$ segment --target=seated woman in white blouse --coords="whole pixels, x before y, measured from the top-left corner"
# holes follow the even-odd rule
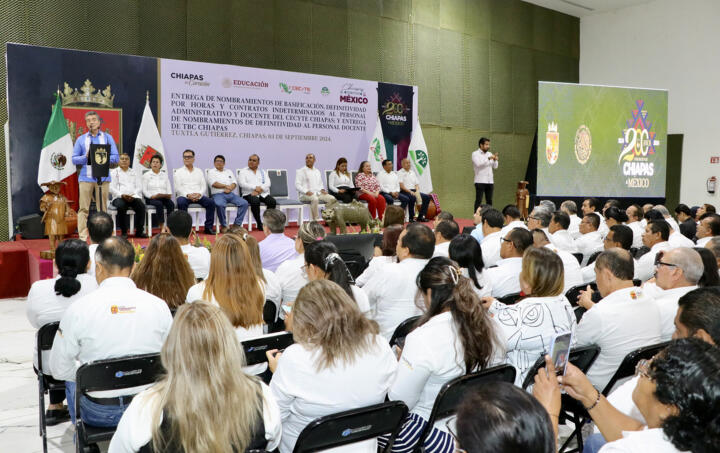
[[[720,426],[718,420],[720,409],[720,348],[696,338],[675,340],[663,351],[650,360],[641,360],[636,367],[637,384],[632,395],[632,399],[645,420],[644,424],[613,407],[593,386],[589,379],[575,366],[568,364],[564,376],[556,378],[551,360],[546,356],[546,371],[542,368],[536,377],[533,393],[548,411],[556,432],[558,420],[556,416],[561,406],[560,388],[584,406],[604,437],[608,442],[599,449],[599,453],[673,453],[690,452],[695,453],[716,452],[720,443]],[[562,387],[557,386],[559,380]]]
[[[48,323],[60,321],[67,308],[76,300],[93,291],[98,287],[95,277],[87,273],[90,264],[88,244],[78,239],[69,239],[62,242],[57,246],[55,254],[55,262],[59,275],[53,279],[40,280],[33,283],[27,296],[26,313],[27,318],[32,326],[37,329]],[[52,426],[69,418],[69,413],[62,403],[65,399],[65,389],[51,390],[49,395],[50,403],[46,412],[46,421],[48,425]],[[34,342],[34,369],[38,367],[37,348],[37,342]],[[49,351],[44,351],[43,356],[46,371],[49,358]]]
[[[380,247],[375,246],[375,255],[370,261],[367,268],[363,272],[355,281],[358,287],[363,287],[384,264],[397,262],[396,248],[399,237],[405,227],[402,225],[391,225],[384,228]]]
[[[340,256],[337,247],[332,243],[324,240],[314,242],[305,247],[304,256],[307,275],[310,281],[325,279],[335,282],[353,299],[362,313],[367,314],[370,310],[368,298],[364,291],[353,284],[353,279],[346,265]]]
[[[225,234],[214,243],[211,258],[208,278],[190,288],[187,295],[186,302],[192,302],[200,300],[206,301],[219,306],[226,315],[235,329],[238,340],[242,341],[263,336],[264,332],[263,310],[265,299],[264,293],[265,289],[264,282],[257,276],[246,243],[235,234]],[[266,363],[246,367],[244,371],[250,374],[260,374],[266,370]]]
[[[346,203],[352,202],[354,195],[354,191],[349,189],[355,188],[350,174],[347,170],[348,163],[346,158],[342,157],[337,160],[335,168],[329,175],[328,180],[328,190],[331,195],[341,202]]]
[[[330,414],[383,402],[396,371],[397,362],[386,340],[378,334],[378,325],[364,317],[357,306],[343,289],[334,282],[322,279],[310,282],[300,290],[289,318],[295,342],[281,354],[274,351],[267,352],[270,369],[274,371],[270,387],[281,410],[283,430],[280,453],[291,453],[299,434],[312,420]],[[367,452],[373,453],[377,451],[376,442],[372,440],[341,447],[331,451]]]
[[[244,362],[244,354],[230,324],[219,308],[204,302],[192,304],[184,304],[178,310],[160,356],[166,374],[153,386],[135,396],[120,421],[109,447],[109,453],[230,451],[241,452],[253,449],[272,451],[278,445],[281,433],[280,414],[278,407],[268,387],[257,379],[237,370]]]
[[[324,239],[326,235],[325,229],[318,221],[311,221],[309,222],[304,222],[300,227],[295,238],[295,249],[299,255],[295,258],[283,262],[277,269],[275,273],[280,284],[281,290],[282,303],[286,305],[293,302],[299,291],[308,281],[307,274],[304,267],[305,263],[304,252],[305,247],[311,243]]]
[[[470,235],[464,234],[460,234],[451,240],[449,247],[449,255],[450,259],[456,262],[460,268],[462,275],[469,278],[473,284],[473,288],[479,297],[486,297],[491,295],[492,288],[489,282],[485,279],[483,274],[484,266],[481,247],[477,240]]]
[[[413,331],[406,337],[399,364],[396,378],[389,392],[389,400],[402,400],[411,410],[391,448],[393,452],[414,452],[421,431],[426,425],[436,398],[442,386],[447,382],[457,377],[486,368],[498,362],[502,355],[502,347],[497,338],[493,324],[473,289],[473,283],[467,278],[462,276],[452,261],[444,257],[435,257],[429,261],[423,270],[418,274],[417,285],[423,297],[426,311]],[[423,445],[427,453],[452,453],[454,449],[453,437],[447,430],[444,420],[436,424]]]
[[[507,305],[490,298],[483,299],[506,342],[507,361],[517,369],[516,385],[521,385],[527,373],[538,358],[549,352],[549,348],[552,337],[558,333],[573,331],[576,324],[576,318],[572,307],[562,292],[564,281],[564,269],[562,261],[558,255],[549,249],[530,247],[523,254],[521,272],[519,276],[520,288],[527,297],[512,305]]]

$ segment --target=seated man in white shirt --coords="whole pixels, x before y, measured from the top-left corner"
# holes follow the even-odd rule
[[[475,227],[470,234],[480,245],[484,238],[484,234],[482,228],[482,213],[492,207],[485,204],[481,204],[475,211],[473,215],[473,223]]]
[[[387,159],[382,162],[383,171],[378,172],[377,179],[381,187],[380,194],[385,198],[387,206],[392,206],[395,200],[399,200],[404,211],[408,206],[412,207],[415,203],[415,196],[401,190],[398,175],[392,170],[393,162]]]
[[[498,262],[496,267],[487,268],[484,273],[486,281],[490,282],[492,286],[492,295],[495,299],[520,292],[519,276],[522,268],[522,257],[525,250],[533,245],[533,238],[531,233],[527,229],[521,228],[515,228],[501,238],[500,255],[501,259]]]
[[[647,223],[643,237],[643,244],[651,250],[638,259],[636,274],[636,278],[644,282],[651,278],[654,274],[655,270],[655,259],[657,252],[665,250],[669,250],[671,247],[668,241],[670,228],[668,223],[663,220],[653,220]]]
[[[588,198],[584,199],[581,208],[583,217],[587,214],[591,213],[597,216],[599,220],[599,222],[598,230],[603,238],[607,232],[608,227],[605,222],[602,212],[600,212],[601,208],[600,202],[597,198],[593,197]]]
[[[641,207],[637,204],[633,204],[627,208],[625,212],[628,218],[626,225],[632,229],[633,233],[633,240],[632,247],[638,249],[643,246],[642,236],[644,232],[644,228],[641,222],[644,214]]]
[[[530,230],[539,229],[543,231],[548,239],[549,240],[551,239],[551,235],[549,229],[549,225],[551,221],[552,215],[552,211],[548,211],[544,206],[540,205],[535,207],[528,217],[527,222],[527,228]]]
[[[126,152],[119,155],[119,166],[111,171],[110,193],[112,200],[112,204],[117,210],[117,220],[120,227],[122,236],[127,237],[129,217],[127,213],[128,208],[134,210],[135,238],[145,238],[148,236],[144,233],[145,215],[145,205],[142,200],[142,194],[141,181],[135,170],[130,168],[130,157]]]
[[[401,161],[402,168],[397,172],[401,192],[405,193],[414,197],[416,201],[416,205],[420,206],[417,220],[420,222],[427,222],[426,216],[431,197],[427,194],[420,191],[419,183],[417,177],[411,168],[411,163],[410,159],[406,158]],[[415,208],[411,202],[408,206],[408,213],[410,222],[414,221]]]
[[[665,221],[667,221],[671,228],[679,233],[680,229],[678,224],[671,214],[667,208],[663,205],[658,204],[658,205],[653,206],[653,209],[661,213]]]
[[[514,205],[507,205],[502,209],[502,214],[504,219],[505,225],[501,230],[501,236],[504,237],[514,228],[519,228],[528,229],[526,225],[523,221],[519,209]]]
[[[266,237],[258,243],[263,268],[270,269],[273,273],[284,261],[296,258],[297,254],[294,240],[284,234],[285,229],[286,217],[284,213],[277,209],[267,209],[263,215],[264,222],[263,227],[263,231]]]
[[[133,246],[123,238],[113,237],[101,242],[96,253],[96,278],[100,288],[74,302],[63,315],[50,355],[50,369],[54,378],[66,380],[66,396],[69,403],[75,401],[75,381],[77,369],[83,364],[98,360],[148,353],[159,353],[171,326],[172,316],[166,303],[161,299],[137,288],[129,276],[134,265],[135,253]],[[127,389],[92,392],[86,397],[82,396],[79,402],[83,420],[92,426],[109,427],[116,426],[133,396],[144,388]],[[76,417],[74,404],[68,404],[73,425]]]
[[[570,253],[560,249],[550,242],[545,232],[540,229],[534,229],[530,231],[533,235],[533,244],[535,248],[544,247],[549,249],[554,252],[561,258],[564,270],[564,278],[563,293],[565,293],[571,288],[582,284],[580,265],[575,257]]]
[[[500,250],[503,236],[501,232],[504,221],[502,214],[496,209],[490,207],[482,211],[481,223],[480,225],[483,235],[482,241],[480,242],[483,260],[485,268],[495,266],[500,259]]]
[[[190,236],[192,232],[192,218],[186,211],[174,211],[168,216],[167,223],[167,227],[169,231],[178,241],[190,265],[197,280],[203,280],[207,278],[209,272],[210,262],[210,253],[206,247],[202,246],[196,247],[190,244]]]
[[[712,238],[720,236],[720,215],[714,214],[705,214],[701,219],[697,227],[696,233],[697,239],[696,243],[698,247],[704,247]]]
[[[239,182],[243,198],[249,203],[251,211],[256,222],[257,229],[263,230],[263,222],[260,213],[260,203],[265,204],[268,210],[276,208],[276,200],[270,194],[271,182],[266,171],[259,168],[259,164],[260,160],[258,154],[252,154],[248,159],[248,167],[241,169],[239,175]]]
[[[594,213],[588,213],[583,216],[580,226],[581,237],[574,241],[577,252],[583,254],[582,266],[586,266],[590,257],[595,253],[603,249],[603,237],[598,230],[600,223],[599,217]]]
[[[550,240],[557,248],[572,254],[577,252],[573,238],[568,230],[570,223],[570,218],[564,211],[555,211],[552,215],[548,230],[551,235]]]
[[[633,237],[633,234],[631,229],[625,225],[613,225],[610,229],[603,242],[604,251],[614,248],[619,248],[630,251]],[[581,271],[582,275],[582,284],[586,284],[595,281],[595,265],[596,261],[594,261],[588,265],[583,267]],[[633,260],[635,265],[636,265],[635,260]]]
[[[376,311],[372,317],[380,327],[380,334],[389,340],[397,326],[407,318],[422,314],[416,303],[417,288],[416,283],[417,274],[425,267],[434,250],[435,240],[432,230],[424,224],[414,223],[409,225],[400,235],[396,248],[398,263],[388,263],[381,267],[363,287],[367,295],[371,308]]]
[[[641,347],[659,343],[661,339],[660,313],[654,301],[643,293],[642,289],[633,285],[634,264],[629,251],[615,248],[602,252],[596,260],[596,282],[602,298],[596,305],[589,302],[581,305],[591,307],[580,320],[575,333],[577,346],[598,345],[602,350],[587,374],[591,382],[599,389],[603,389],[617,369],[625,356],[630,352]],[[592,297],[592,291],[583,292],[583,299]]]
[[[704,272],[704,266],[699,253],[691,248],[684,247],[658,252],[655,259],[656,266],[655,279],[657,287],[661,290],[655,294],[654,300],[660,312],[662,331],[662,341],[669,341],[675,329],[674,322],[677,311],[679,298],[692,290],[697,289],[697,285]]]
[[[213,227],[216,208],[214,201],[207,196],[207,185],[202,170],[194,167],[195,153],[193,150],[187,149],[183,152],[183,157],[184,167],[175,170],[173,177],[176,196],[177,208],[183,211],[187,211],[189,204],[194,203],[201,205],[205,210],[205,215],[204,230],[205,234],[215,234]]]
[[[568,215],[570,219],[570,224],[567,229],[571,236],[575,239],[579,238],[581,234],[579,231],[579,224],[581,223],[581,219],[577,215],[577,206],[575,202],[570,200],[566,200],[560,205],[560,210]]]
[[[460,233],[458,224],[453,220],[447,220],[439,223],[435,228],[434,235],[435,233],[435,246],[433,256],[434,257],[438,256],[449,257],[449,248],[451,240],[460,234]]]
[[[234,204],[237,208],[237,212],[234,221],[235,225],[242,226],[249,205],[247,201],[239,196],[237,190],[238,183],[235,176],[231,170],[225,168],[225,158],[222,154],[214,157],[214,168],[208,170],[207,174],[210,187],[211,195],[216,206],[218,219],[220,223],[221,233],[225,233],[227,230],[226,207],[228,203]]]
[[[299,201],[310,204],[311,212],[311,220],[316,220],[323,221],[319,216],[318,205],[320,201],[327,203],[336,199],[326,191],[324,187],[323,179],[318,169],[314,168],[315,158],[314,154],[307,154],[305,158],[305,167],[301,168],[296,171],[295,185],[298,192]]]

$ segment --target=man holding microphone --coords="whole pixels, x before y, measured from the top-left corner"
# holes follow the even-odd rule
[[[493,188],[494,184],[493,175],[493,171],[498,168],[498,155],[490,153],[490,139],[483,137],[479,141],[479,148],[472,153],[472,160],[474,171],[474,182],[476,195],[474,208],[476,212],[478,208],[482,203],[482,197],[484,192],[487,205],[492,205]]]

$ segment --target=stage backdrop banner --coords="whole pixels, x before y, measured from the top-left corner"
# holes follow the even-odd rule
[[[377,114],[377,82],[236,66],[162,59],[160,67],[161,87],[161,131],[170,168],[182,167],[182,150],[191,148],[196,154],[195,166],[211,167],[215,154],[225,155],[227,167],[233,169],[246,167],[250,154],[259,154],[262,169],[288,169],[290,197],[298,197],[294,188],[295,170],[304,166],[306,153],[316,155],[316,169],[332,171],[339,156],[346,157],[352,171],[366,158]]]
[[[646,198],[651,197],[665,197],[667,143],[668,92],[663,90],[540,82],[538,108],[537,196],[585,196]]]

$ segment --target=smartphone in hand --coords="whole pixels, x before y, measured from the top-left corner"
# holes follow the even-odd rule
[[[572,332],[566,332],[564,333],[559,333],[553,336],[550,347],[550,356],[555,368],[557,375],[564,375],[567,363],[568,363],[570,350],[572,341]]]

